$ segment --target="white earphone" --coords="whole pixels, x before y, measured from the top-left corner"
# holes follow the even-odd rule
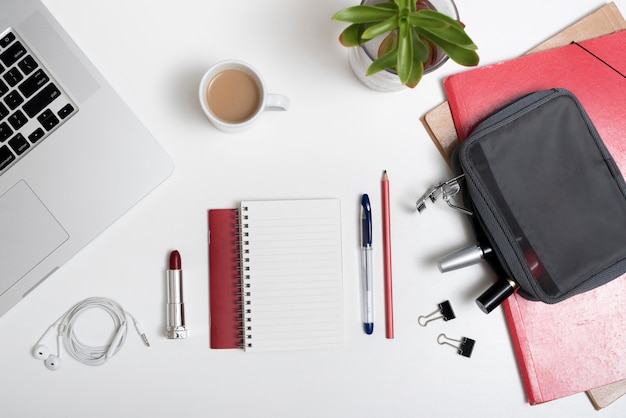
[[[47,346],[42,344],[39,344],[33,348],[33,355],[36,359],[43,360],[47,359],[48,358],[50,354],[50,350]]]
[[[36,359],[43,360],[47,369],[55,371],[59,369],[62,363],[62,353],[66,347],[70,356],[87,365],[98,365],[103,364],[121,349],[125,341],[128,324],[128,318],[132,320],[138,333],[146,346],[150,346],[139,321],[127,312],[118,304],[114,301],[106,298],[88,298],[76,304],[49,327],[35,345],[32,354]],[[73,330],[74,323],[81,313],[92,308],[99,308],[105,310],[111,318],[117,331],[109,344],[101,347],[93,347],[85,345],[78,340]],[[57,355],[51,354],[50,349],[41,342],[52,330],[57,330]]]
[[[50,370],[54,371],[58,370],[62,363],[63,343],[63,338],[62,334],[57,336],[57,341],[58,355],[50,355],[45,359],[44,363],[46,367]]]
[[[57,334],[57,355],[51,354],[50,350],[47,345],[42,344],[42,341],[46,336],[49,332],[56,328],[56,323],[49,327],[46,331],[38,341],[33,350],[33,355],[36,359],[40,360],[44,360],[44,363],[47,369],[57,371],[62,363],[63,339],[62,333]]]

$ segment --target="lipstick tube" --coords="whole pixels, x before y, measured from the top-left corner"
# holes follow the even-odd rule
[[[187,329],[185,319],[185,310],[183,292],[183,278],[181,258],[179,252],[175,250],[170,255],[170,266],[167,272],[167,318],[166,335],[167,339],[183,339],[187,338]]]
[[[506,299],[513,294],[517,290],[519,286],[516,282],[509,278],[501,278],[476,299],[476,303],[481,310],[485,313],[488,314],[501,304]]]
[[[437,263],[439,269],[442,273],[467,267],[476,264],[492,251],[491,248],[483,248],[477,245],[457,250],[441,258]]]

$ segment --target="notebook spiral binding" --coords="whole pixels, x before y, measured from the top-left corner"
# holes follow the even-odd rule
[[[238,329],[239,333],[238,337],[241,342],[239,348],[247,348],[252,347],[252,322],[251,295],[252,295],[249,270],[250,271],[248,264],[250,260],[249,256],[249,241],[245,238],[249,236],[247,231],[248,225],[246,222],[248,215],[244,213],[248,211],[248,206],[244,206],[236,210],[236,220],[235,229],[237,233],[237,253],[236,257],[237,271],[237,287],[239,290],[237,295],[240,300],[240,308],[237,313],[241,325]]]

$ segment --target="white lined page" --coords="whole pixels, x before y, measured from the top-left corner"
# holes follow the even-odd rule
[[[336,199],[313,199],[307,200],[253,201],[240,202],[241,224],[242,276],[244,320],[244,348],[248,351],[300,350],[305,349],[342,347],[344,338],[340,201]]]

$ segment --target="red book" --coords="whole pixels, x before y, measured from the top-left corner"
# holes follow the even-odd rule
[[[511,333],[529,402],[535,404],[549,401],[609,384],[626,378],[626,311],[622,308],[626,295],[626,275],[601,287],[554,305],[531,302],[518,295],[511,296],[503,305]],[[448,77],[444,83],[459,140],[464,140],[479,122],[495,111],[518,98],[531,92],[558,87],[573,91],[586,110],[622,173],[626,173],[626,47],[626,31],[620,31],[609,35],[525,56],[512,60],[468,71]]]
[[[239,251],[237,227],[238,223],[237,213],[236,209],[213,209],[208,211],[208,221],[210,234],[209,241],[209,264],[210,334],[210,347],[214,349],[241,348],[242,344],[240,328],[241,324],[241,315],[238,311],[241,305],[240,297],[239,262]]]

